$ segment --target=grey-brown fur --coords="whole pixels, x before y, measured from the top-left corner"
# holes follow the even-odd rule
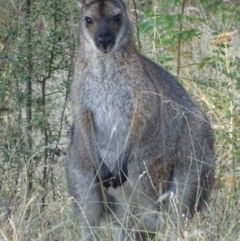
[[[116,240],[146,240],[146,231],[152,233],[164,230],[164,226],[167,219],[172,218],[171,222],[173,234],[168,236],[174,240],[174,232],[177,232],[176,217],[183,214],[192,216],[196,210],[201,210],[206,204],[213,185],[214,175],[214,157],[213,146],[214,142],[211,127],[206,117],[193,102],[182,86],[175,80],[173,76],[159,66],[140,54],[133,45],[129,22],[126,12],[124,0],[105,0],[101,1],[87,0],[78,0],[81,11],[80,37],[81,41],[75,65],[75,73],[72,88],[74,121],[72,131],[72,138],[68,152],[66,169],[69,189],[76,202],[76,210],[79,217],[82,237],[82,241],[98,240],[97,229],[100,225],[101,217],[110,214],[114,224],[118,229]]]

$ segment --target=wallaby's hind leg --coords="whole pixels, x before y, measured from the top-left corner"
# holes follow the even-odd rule
[[[131,241],[131,238],[129,234],[122,228],[117,227],[116,232],[115,230],[116,236],[116,241]]]
[[[214,155],[212,150],[206,145],[202,153],[197,154],[191,156],[186,154],[186,161],[175,166],[170,191],[173,195],[170,199],[168,206],[169,206],[170,214],[179,215],[179,217],[186,215],[192,217],[194,214],[194,212],[204,209],[209,198],[210,193],[213,187],[214,179]],[[177,206],[178,210],[175,210]]]
[[[118,241],[147,241],[146,236],[143,232],[136,230],[135,229],[137,225],[138,224],[135,224],[132,218],[121,206],[117,206],[116,209],[116,213],[120,213],[124,216],[120,217],[117,217],[115,226],[116,230],[115,233],[116,235],[115,240]],[[125,216],[124,214],[125,211]]]
[[[102,205],[99,184],[96,184],[94,180],[94,173],[89,164],[89,168],[85,169],[85,172],[81,171],[77,165],[79,157],[76,153],[76,148],[74,149],[70,147],[68,152],[67,161],[67,177],[70,194],[72,195],[75,200],[75,207],[76,213],[79,219],[80,223],[82,241],[99,241],[97,230],[100,224],[100,218],[102,210],[103,210]]]
[[[126,185],[122,187],[114,206],[113,224],[117,226],[116,229],[116,241],[145,241],[150,240],[156,233],[161,232],[162,227],[164,227],[164,218],[163,214],[159,212],[159,208],[156,201],[152,200],[148,195],[143,193],[142,186],[143,185],[139,184],[140,190],[135,186],[133,189],[129,188],[132,185]],[[144,178],[139,181],[144,183],[147,178]],[[121,192],[124,194],[121,196]]]
[[[156,233],[149,233],[146,231],[138,231],[140,232],[135,232],[135,239],[133,240],[138,241],[142,241],[155,240],[152,238],[154,238]]]
[[[146,233],[148,232],[141,231],[137,232],[139,231],[131,231],[127,232],[124,228],[121,229],[116,231],[116,241],[134,241],[132,240],[137,241],[147,241],[148,234]]]

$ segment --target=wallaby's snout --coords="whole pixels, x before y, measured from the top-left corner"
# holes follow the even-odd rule
[[[115,41],[114,42],[114,37],[109,26],[105,23],[104,22],[99,25],[99,29],[97,33],[96,44],[96,45],[100,51],[106,53],[110,51],[114,45]]]

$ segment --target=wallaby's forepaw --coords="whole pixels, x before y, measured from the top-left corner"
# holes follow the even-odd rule
[[[102,184],[105,188],[109,188],[111,186],[112,182],[112,175],[110,171],[106,174],[105,175],[103,180],[102,178]]]
[[[127,179],[128,171],[126,168],[125,170],[123,169],[119,170],[118,168],[117,170],[113,170],[112,175],[112,186],[115,190],[118,186],[122,186]]]
[[[96,178],[97,178],[97,183],[98,183],[102,182],[101,183],[105,188],[109,188],[111,186],[112,174],[109,169],[104,162],[101,165],[100,169]]]

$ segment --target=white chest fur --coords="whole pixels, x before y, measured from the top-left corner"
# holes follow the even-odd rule
[[[84,89],[86,104],[87,106],[92,113],[96,137],[100,154],[111,170],[113,168],[111,164],[118,158],[127,139],[133,110],[133,105],[132,96],[133,90],[126,83],[128,80],[126,75],[118,72],[114,74],[113,73],[109,74],[106,72],[100,71],[97,73],[89,73],[85,86],[84,85],[85,91]]]

